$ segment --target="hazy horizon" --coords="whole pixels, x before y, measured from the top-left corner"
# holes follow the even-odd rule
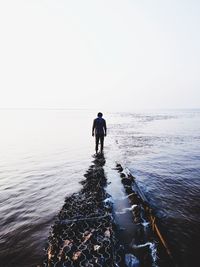
[[[200,20],[200,2],[193,0],[161,1],[155,0],[151,1],[109,0],[105,1],[85,0],[66,1],[62,0],[21,0],[17,1],[9,0],[0,2],[0,31],[1,35],[0,52],[1,59],[0,64],[1,75],[0,84],[0,108],[63,109],[71,109],[112,110],[128,111],[138,109],[200,109],[200,78],[199,74],[200,64],[200,34],[199,30]]]

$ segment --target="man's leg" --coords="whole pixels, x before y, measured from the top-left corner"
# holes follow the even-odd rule
[[[98,135],[95,136],[96,140],[96,145],[95,148],[97,154],[98,151],[98,147],[100,136]]]
[[[104,144],[104,135],[101,135],[100,139],[101,145],[101,154],[103,152]]]

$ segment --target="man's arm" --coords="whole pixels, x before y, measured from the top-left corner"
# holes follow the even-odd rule
[[[93,122],[92,131],[92,136],[94,136],[95,123],[95,119]]]
[[[106,121],[104,119],[104,133],[105,137],[107,134],[107,130]]]

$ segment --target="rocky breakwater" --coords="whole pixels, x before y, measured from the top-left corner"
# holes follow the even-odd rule
[[[52,228],[44,261],[40,266],[56,267],[63,266],[67,267],[84,266],[105,266],[109,267],[116,266],[124,266],[123,259],[123,252],[116,236],[116,226],[113,219],[112,212],[112,202],[109,201],[110,197],[105,190],[107,184],[107,180],[105,176],[103,167],[105,163],[105,158],[100,155],[95,157],[93,163],[89,168],[85,175],[84,175],[86,179],[81,182],[83,186],[81,191],[66,198],[65,203],[58,216],[57,220]]]
[[[133,237],[131,244],[129,244],[129,254],[125,255],[125,262],[131,262],[132,257],[135,261],[135,257],[140,260],[138,266],[145,267],[176,267],[178,266],[167,243],[160,227],[158,219],[149,205],[148,201],[138,185],[135,178],[127,168],[124,169],[121,164],[117,164],[116,169],[119,173],[126,192],[131,206],[128,210],[132,212],[133,218],[133,222],[136,227],[136,232]]]

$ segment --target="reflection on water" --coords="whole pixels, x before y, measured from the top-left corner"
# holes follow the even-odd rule
[[[0,226],[0,261],[2,266],[9,267],[35,266],[40,261],[50,228],[67,195],[77,191],[82,187],[79,183],[91,161],[91,155],[94,151],[94,141],[91,135],[91,125],[96,113],[87,111],[49,110],[17,110],[0,110],[1,130],[0,149],[1,153],[0,162],[0,211],[1,215]],[[200,111],[182,111],[119,113],[111,113],[106,116],[108,127],[108,136],[105,141],[105,156],[128,167],[132,172],[161,221],[167,239],[182,267],[195,266],[195,262],[198,256],[198,246],[200,239],[199,219],[200,209],[199,201],[200,195],[199,189],[200,185],[200,158],[199,154],[200,146]]]

